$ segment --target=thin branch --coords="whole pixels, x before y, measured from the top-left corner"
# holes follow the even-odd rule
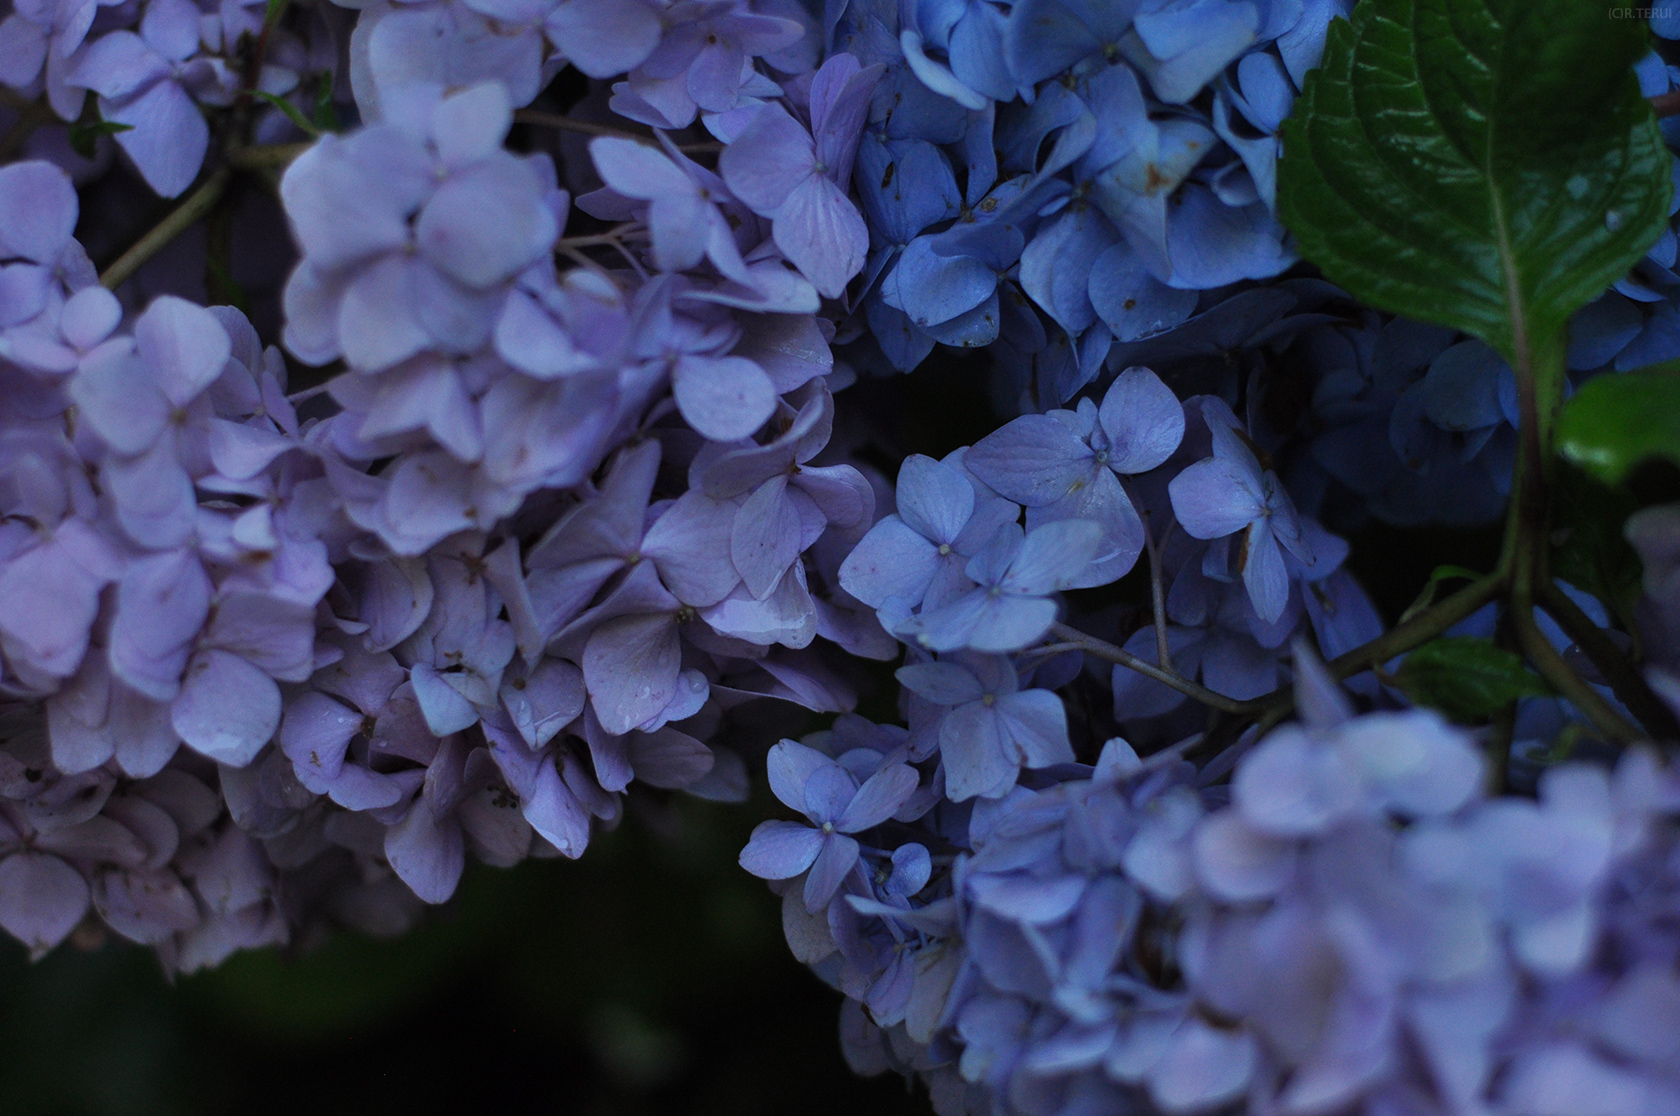
[[[1141,659],[1119,647],[1058,622],[1052,625],[1051,633],[1070,646],[1145,675],[1212,708],[1235,715],[1248,715],[1265,708],[1266,699],[1245,702],[1232,699]]]
[[[1596,624],[1553,582],[1548,580],[1535,585],[1535,592],[1541,607],[1552,616],[1600,672],[1618,699],[1654,738],[1680,739],[1680,727],[1671,711],[1651,691],[1637,671],[1616,646],[1604,630]]]
[[[1061,654],[1071,651],[1086,651],[1086,645],[1082,643],[1068,642],[1058,642],[1038,645],[1024,649],[1018,654],[1038,656],[1052,656]]]
[[[1517,704],[1512,702],[1494,714],[1486,731],[1483,747],[1487,758],[1486,785],[1487,793],[1493,797],[1505,793],[1508,773],[1510,750],[1513,742],[1517,711]]]
[[[645,136],[608,126],[575,119],[559,114],[521,108],[513,113],[514,122],[572,132],[592,136],[601,136],[628,139],[657,147],[657,142],[652,136]]]
[[[645,233],[639,223],[630,222],[603,233],[583,235],[563,238],[555,242],[556,250],[576,249],[603,246],[622,249],[626,238],[635,236],[639,239],[645,239]]]
[[[1624,744],[1643,739],[1645,734],[1618,714],[1595,690],[1572,670],[1538,627],[1531,610],[1524,601],[1516,600],[1510,614],[1510,621],[1519,647],[1543,679],[1586,716],[1607,739]]]
[[[1162,555],[1177,525],[1175,518],[1170,517],[1158,543],[1145,524],[1145,542],[1149,562],[1152,610],[1159,664],[1163,669],[1178,674],[1172,662],[1169,641],[1162,567]]]
[[[1167,747],[1140,757],[1142,761],[1142,770],[1150,770],[1182,758],[1186,754],[1198,748],[1204,743],[1205,733],[1194,733]]]
[[[1507,585],[1506,574],[1497,571],[1480,579],[1373,640],[1331,661],[1326,665],[1336,679],[1344,679],[1370,669],[1428,642],[1500,595]],[[1293,688],[1285,686],[1261,697],[1245,701],[1232,699],[1163,669],[1123,649],[1057,622],[1050,631],[1061,642],[1033,649],[1039,651],[1077,649],[1143,674],[1216,710],[1244,718],[1259,713],[1258,725],[1262,734],[1282,721],[1294,708]]]
[[[631,132],[605,125],[574,119],[563,115],[522,108],[514,113],[514,122],[588,135],[626,139],[663,150],[656,138]],[[721,151],[724,145],[716,142],[703,142],[676,145],[679,151],[700,153]]]
[[[1343,679],[1380,665],[1437,637],[1499,596],[1507,586],[1505,575],[1497,572],[1479,579],[1375,639],[1331,661],[1327,667],[1338,680]]]
[[[118,258],[98,279],[108,289],[116,289],[170,242],[210,212],[225,191],[232,177],[232,170],[224,165],[212,173],[201,186]]]
[[[1340,681],[1369,670],[1375,670],[1391,659],[1408,652],[1440,636],[1451,627],[1500,596],[1508,585],[1507,576],[1502,570],[1480,579],[1422,611],[1375,639],[1328,662],[1327,670]],[[1294,709],[1293,687],[1284,687],[1255,702],[1267,706],[1256,725],[1261,736],[1283,721]]]
[[[598,262],[592,259],[579,250],[565,245],[557,246],[557,251],[571,260],[603,277],[609,277],[609,271]]]
[[[227,153],[227,161],[235,168],[246,171],[257,171],[273,169],[283,169],[312,146],[313,142],[259,145],[243,147]]]
[[[1680,91],[1675,91],[1648,98],[1656,116],[1660,118],[1680,115]]]
[[[242,102],[248,104],[251,99],[251,94],[258,86],[274,29],[284,14],[290,0],[280,0],[279,4],[270,4],[255,43],[251,50],[242,79],[239,97]]]
[[[295,406],[307,401],[317,396],[328,392],[331,388],[331,382],[327,381],[288,395],[287,400]]]

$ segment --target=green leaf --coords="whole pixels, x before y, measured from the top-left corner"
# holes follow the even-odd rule
[[[1671,187],[1668,154],[1630,66],[1649,49],[1642,22],[1607,18],[1605,5],[1581,0],[1362,0],[1350,20],[1331,23],[1322,67],[1310,75],[1284,131],[1277,209],[1307,258],[1356,297],[1379,308],[1463,330],[1488,342],[1517,367],[1559,342],[1569,314],[1621,277],[1664,229]]]
[[[1639,504],[1626,489],[1609,487],[1577,468],[1560,467],[1553,490],[1555,498],[1551,531],[1553,542],[1550,570],[1553,575],[1599,599],[1627,631],[1637,631],[1633,612],[1641,593],[1642,562],[1622,533],[1625,522]]]
[[[1400,616],[1398,623],[1404,623],[1433,604],[1439,588],[1443,582],[1453,580],[1465,580],[1474,581],[1481,577],[1479,573],[1461,566],[1447,564],[1438,566],[1432,573],[1415,599]]]
[[[84,159],[94,158],[96,141],[100,136],[112,135],[131,130],[133,126],[112,121],[101,120],[96,118],[90,121],[78,121],[70,124],[68,130],[68,140],[73,150]]]
[[[1620,375],[1602,375],[1590,381],[1564,405],[1557,432],[1559,452],[1607,484],[1619,484],[1640,461],[1661,456],[1680,464],[1680,360]]]
[[[1519,655],[1494,645],[1490,640],[1473,637],[1443,637],[1410,652],[1402,664],[1396,678],[1400,687],[1418,704],[1437,708],[1453,719],[1467,722],[1484,719],[1522,697],[1543,695],[1549,692],[1540,678],[1527,668]]]
[[[206,259],[207,285],[210,289],[211,301],[220,304],[231,305],[248,315],[250,311],[249,297],[241,284],[235,279],[227,262],[213,255]]]
[[[312,122],[320,132],[340,132],[343,127],[332,99],[333,78],[331,73],[324,73],[319,80],[312,113]]]
[[[255,95],[281,111],[294,124],[312,138],[321,135],[321,129],[288,100],[274,94],[258,90]]]

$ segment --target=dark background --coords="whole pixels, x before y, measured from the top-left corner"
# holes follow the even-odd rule
[[[0,1108],[6,1116],[318,1113],[724,1114],[929,1113],[927,1101],[896,1076],[859,1079],[843,1063],[836,1030],[840,997],[792,959],[781,935],[778,898],[734,863],[754,819],[774,809],[767,801],[729,808],[682,797],[599,837],[580,861],[529,861],[512,871],[470,866],[457,897],[418,929],[395,941],[378,941],[343,933],[298,958],[268,951],[237,955],[218,970],[167,982],[150,951],[113,940],[90,950],[67,944],[33,966],[8,938],[0,958]]]

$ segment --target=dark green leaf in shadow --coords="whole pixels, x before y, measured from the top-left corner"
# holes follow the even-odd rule
[[[318,137],[321,133],[322,129],[299,109],[287,99],[271,93],[259,90],[254,95],[280,110],[295,125],[311,137]]]
[[[1622,276],[1664,229],[1671,187],[1668,154],[1630,67],[1649,47],[1642,22],[1609,18],[1607,5],[1581,0],[1362,0],[1351,20],[1332,23],[1322,68],[1312,74],[1284,130],[1278,194],[1279,215],[1297,238],[1301,253],[1358,298],[1382,309],[1460,329],[1488,342],[1516,366],[1559,343],[1568,315]]]
[[[1631,373],[1601,376],[1587,383],[1564,407],[1558,426],[1558,450],[1567,458],[1606,484],[1619,484],[1636,465],[1652,457],[1665,457],[1680,464],[1680,362],[1672,362]]]
[[[100,136],[112,135],[131,130],[133,126],[113,121],[95,119],[91,121],[78,121],[70,124],[68,130],[68,140],[73,150],[84,159],[94,158],[96,142]]]
[[[1397,675],[1398,685],[1418,704],[1435,708],[1455,720],[1470,722],[1481,720],[1525,696],[1539,696],[1549,692],[1540,678],[1525,666],[1521,656],[1496,646],[1491,640],[1474,637],[1445,637],[1427,644],[1408,654]]]
[[[1642,562],[1622,533],[1627,517],[1637,510],[1638,503],[1626,490],[1608,486],[1580,470],[1566,466],[1559,469],[1552,527],[1551,574],[1599,599],[1627,631],[1635,631],[1634,609],[1641,592]]]

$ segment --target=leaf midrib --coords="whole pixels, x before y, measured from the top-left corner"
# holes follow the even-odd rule
[[[1476,159],[1455,139],[1455,131],[1447,126],[1440,110],[1432,100],[1430,84],[1420,81],[1420,93],[1439,132],[1459,153],[1465,162],[1479,171],[1488,197],[1495,244],[1499,256],[1512,351],[1505,355],[1516,369],[1527,369],[1530,363],[1529,340],[1525,304],[1516,263],[1512,236],[1503,199],[1493,170],[1496,130],[1499,114],[1496,110],[1497,92],[1502,84],[1510,34],[1505,23],[1500,22],[1496,54],[1489,67],[1490,85],[1495,103],[1484,107],[1484,140],[1480,160]],[[1419,51],[1421,9],[1415,5],[1411,10],[1410,44],[1413,67],[1421,79],[1425,67]],[[1473,56],[1466,39],[1454,29],[1454,34],[1465,53]],[[1492,16],[1492,8],[1484,4],[1484,8]]]
[[[1517,372],[1520,384],[1531,363],[1525,301],[1521,287],[1504,202],[1493,172],[1495,129],[1500,115],[1491,105],[1486,114],[1484,157],[1481,168],[1491,204],[1496,243],[1503,273],[1508,317],[1510,321],[1512,351],[1506,355]],[[1507,48],[1512,36],[1509,27],[1502,23],[1492,73],[1492,88],[1496,101],[1503,82]]]

